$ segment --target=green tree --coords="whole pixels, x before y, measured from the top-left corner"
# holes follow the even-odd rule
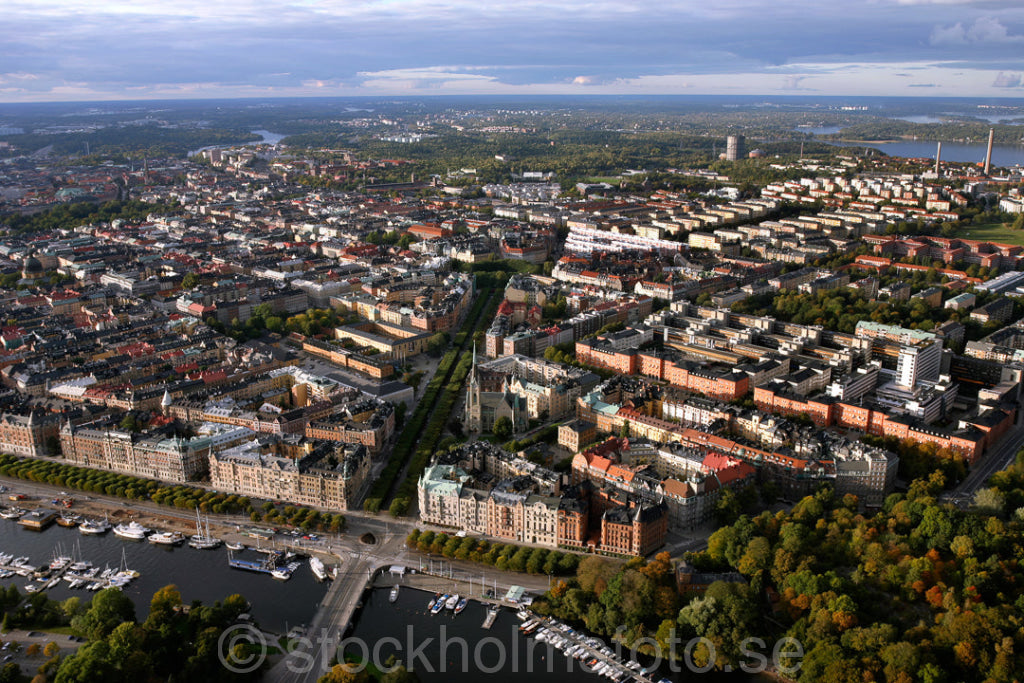
[[[504,441],[508,440],[513,434],[513,424],[511,420],[508,416],[500,416],[494,423],[492,430],[493,433],[499,440]]]
[[[196,287],[200,284],[200,279],[198,275],[193,272],[189,272],[183,277],[182,284],[182,288],[188,290],[194,289]]]
[[[134,606],[130,599],[119,588],[107,588],[97,593],[93,599],[87,611],[71,620],[71,627],[77,634],[94,641],[101,640],[117,626],[123,622],[134,620]]]

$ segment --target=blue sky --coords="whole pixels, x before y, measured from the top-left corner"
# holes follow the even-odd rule
[[[488,94],[754,94],[1024,97],[1024,0],[675,0],[610,2],[606,0],[324,0],[4,0],[0,44],[0,98],[1,102],[209,97]]]

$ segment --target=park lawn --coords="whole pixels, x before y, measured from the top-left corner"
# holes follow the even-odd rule
[[[621,180],[621,176],[594,176],[586,178],[586,182],[591,183],[605,183],[613,185],[617,185]]]
[[[957,236],[966,239],[986,241],[1024,246],[1024,230],[1012,230],[1009,223],[996,222],[984,224],[965,226],[959,232]]]

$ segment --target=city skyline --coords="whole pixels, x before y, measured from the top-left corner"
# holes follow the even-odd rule
[[[241,0],[212,4],[187,1],[170,8],[154,1],[89,3],[78,0],[14,0],[6,9],[0,85],[1,102],[291,96],[620,94],[913,95],[932,97],[1019,97],[1024,91],[1024,62],[1018,57],[1024,41],[1024,8],[1005,0],[863,0],[838,7],[792,0],[774,3],[733,0],[706,5],[689,1],[660,3],[561,2],[556,7],[540,2],[481,4],[460,1],[256,2]]]

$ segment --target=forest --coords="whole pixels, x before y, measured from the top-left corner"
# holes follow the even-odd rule
[[[695,666],[734,671],[745,660],[740,645],[749,636],[772,642],[788,636],[800,644],[803,654],[795,680],[858,683],[868,680],[907,683],[1013,681],[1024,668],[1022,571],[1024,510],[1007,508],[1020,502],[1024,456],[1019,456],[1015,467],[995,485],[1012,491],[999,494],[1003,507],[965,511],[936,500],[944,485],[940,472],[914,482],[906,493],[889,495],[880,511],[864,512],[853,496],[836,497],[830,487],[802,499],[791,509],[742,517],[710,535],[707,550],[686,557],[701,572],[737,572],[742,579],[717,581],[685,603],[679,599],[667,553],[648,561],[638,558],[621,565],[595,556],[582,560],[573,579],[560,581],[537,606],[539,612],[550,613],[605,636],[618,636],[627,645],[650,637],[667,653],[672,639],[707,638],[691,650]],[[655,651],[650,642],[640,650]]]

